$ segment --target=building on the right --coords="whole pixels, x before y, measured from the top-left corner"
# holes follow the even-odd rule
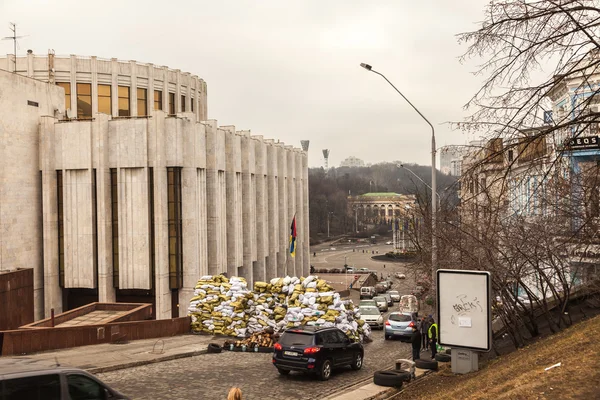
[[[468,150],[468,146],[454,145],[449,145],[447,146],[443,146],[440,150],[440,171],[446,175],[457,176],[461,176],[461,170],[462,158],[467,154]]]

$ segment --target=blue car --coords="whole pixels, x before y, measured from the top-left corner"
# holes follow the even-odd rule
[[[410,340],[412,333],[412,327],[417,325],[416,315],[414,313],[406,312],[393,312],[389,314],[384,327],[384,336],[386,340],[396,337],[402,340]]]

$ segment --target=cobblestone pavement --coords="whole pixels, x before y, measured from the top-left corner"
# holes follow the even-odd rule
[[[134,399],[189,399],[200,400],[225,399],[230,388],[235,385],[242,389],[245,400],[252,399],[278,400],[283,399],[319,399],[342,392],[348,387],[360,383],[366,384],[372,382],[373,371],[393,367],[395,360],[399,358],[411,358],[410,344],[396,340],[384,341],[383,332],[376,330],[372,335],[373,342],[365,344],[365,362],[361,371],[354,371],[349,368],[336,371],[328,382],[321,382],[310,376],[293,372],[287,376],[280,376],[271,363],[271,354],[257,353],[223,352],[219,354],[208,354],[99,374],[100,379]],[[400,264],[388,264],[388,269],[383,269],[383,263],[373,261],[368,254],[363,255],[361,250],[358,262],[363,266],[382,272],[408,272],[407,267]],[[401,294],[409,293],[414,284],[409,273],[406,280],[395,280],[394,289],[399,290]],[[342,251],[333,252],[329,261],[338,260],[343,264],[347,249],[338,249]],[[358,291],[352,291],[352,299],[358,302]],[[397,303],[392,309],[397,311]]]
[[[320,399],[339,392],[347,387],[363,381],[370,383],[374,371],[391,367],[397,358],[410,358],[410,345],[396,340],[384,341],[382,331],[375,331],[372,336],[373,342],[365,345],[365,364],[359,372],[346,368],[335,372],[329,381],[321,382],[310,376],[293,372],[287,376],[280,376],[271,363],[271,354],[257,353],[223,352],[219,354],[208,354],[100,374],[99,378],[113,387],[135,399],[225,399],[230,387],[237,386],[241,388],[245,399]]]

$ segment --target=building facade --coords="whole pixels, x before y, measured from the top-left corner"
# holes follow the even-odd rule
[[[186,73],[130,62],[106,61],[105,67],[110,66],[110,92],[102,88],[105,82],[98,59],[71,56],[66,63],[53,61],[55,78],[44,78],[43,62],[31,55],[17,59],[17,74],[0,70],[0,156],[0,213],[1,269],[34,268],[36,319],[94,301],[153,302],[156,319],[185,315],[197,281],[202,275],[223,273],[245,277],[250,282],[286,275],[307,275],[309,271],[308,167],[307,152],[206,119],[206,86],[203,81]],[[288,249],[290,225],[295,214],[297,225],[297,255],[292,259]],[[158,91],[158,104],[147,95]],[[146,96],[130,96],[146,88]],[[69,77],[70,82],[61,82],[58,76]],[[130,98],[124,96],[124,86],[129,88]]]
[[[349,156],[344,160],[340,163],[340,167],[363,167],[366,165],[365,164],[363,160],[353,156]]]

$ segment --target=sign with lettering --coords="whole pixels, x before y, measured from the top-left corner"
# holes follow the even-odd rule
[[[439,331],[439,345],[455,348],[461,348],[479,351],[490,351],[492,340],[491,311],[491,280],[490,273],[485,271],[451,270],[437,270],[437,307]]]
[[[589,148],[599,148],[600,142],[598,136],[588,136],[584,137],[577,137],[570,139],[567,143],[567,147],[574,149]]]

